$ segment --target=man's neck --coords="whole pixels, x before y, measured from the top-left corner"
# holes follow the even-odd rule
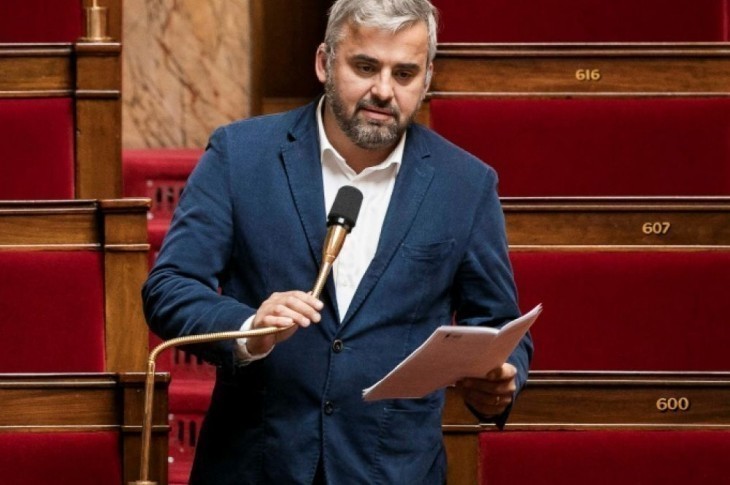
[[[323,113],[323,123],[325,132],[329,141],[335,149],[345,160],[348,165],[358,174],[369,167],[376,166],[386,160],[386,159],[394,149],[398,142],[392,144],[383,148],[373,149],[366,149],[358,146],[341,130],[325,102]]]

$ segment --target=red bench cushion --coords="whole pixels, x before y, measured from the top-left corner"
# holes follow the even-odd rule
[[[480,483],[492,485],[560,485],[585,484],[598,485],[635,484],[650,485],[727,483],[727,451],[730,447],[730,431],[627,431],[519,432],[507,432],[480,433]]]
[[[123,165],[124,195],[128,197],[149,197],[153,199],[153,203],[157,201],[156,187],[160,181],[173,181],[181,183],[185,182],[203,152],[199,149],[147,149],[131,150],[123,150],[122,157]]]
[[[152,203],[148,225],[148,237],[151,245],[150,258],[150,265],[154,262],[168,228],[171,218],[188,177],[202,154],[202,149],[141,149],[123,151],[123,166],[124,196],[129,197],[149,197]]]
[[[170,421],[170,428],[169,451],[170,455],[169,480],[169,485],[179,485],[188,484],[194,456],[199,434],[205,415],[205,411],[200,411],[196,412],[184,410],[174,410],[171,404]]]
[[[442,13],[442,30],[439,37],[440,42],[663,42],[728,41],[728,0],[676,0],[669,2],[665,0],[545,0],[529,1],[501,0],[433,0]]]
[[[0,43],[68,42],[75,42],[82,34],[83,16],[81,0],[3,0],[0,4]]]
[[[727,297],[730,286],[730,251],[662,252],[658,251],[618,252],[537,252],[513,252],[511,256],[522,307],[527,309],[542,301],[545,310],[532,329],[536,349],[532,368],[542,370],[575,370],[728,371],[730,366],[726,353],[730,345],[730,334],[727,327]]]
[[[87,251],[46,252],[38,251],[1,251],[0,256],[1,271],[0,284],[0,373],[30,372],[99,372],[104,370],[104,288],[103,259],[102,253]]]
[[[118,433],[111,432],[78,432],[72,433],[56,432],[54,433],[0,433],[0,482],[8,484],[41,485],[56,484],[93,485],[122,483],[121,451]]]
[[[55,99],[0,99],[0,171],[0,200],[33,200],[74,199],[74,114],[71,100],[67,98]]]
[[[506,196],[691,195],[730,195],[730,99],[553,99],[460,99],[456,100],[436,99],[431,100],[431,124],[435,130],[496,168],[500,177],[500,195]]]

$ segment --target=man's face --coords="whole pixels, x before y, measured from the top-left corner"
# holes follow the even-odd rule
[[[327,64],[326,54],[321,47],[318,53],[317,72],[319,79],[324,83],[326,100],[342,133],[357,146],[367,149],[378,149],[394,145],[414,118],[426,92],[426,73],[431,67],[428,63],[428,33],[425,23],[421,22],[395,33],[370,27],[346,25],[342,39],[336,47],[334,62]]]

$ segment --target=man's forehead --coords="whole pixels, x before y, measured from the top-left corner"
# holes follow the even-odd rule
[[[359,56],[369,57],[373,59],[379,59],[385,54],[400,58],[402,62],[416,62],[420,63],[426,60],[428,56],[428,30],[425,22],[418,22],[404,27],[396,31],[363,25],[358,25],[350,22],[343,28],[342,35],[338,47],[344,50],[343,54],[349,57]]]

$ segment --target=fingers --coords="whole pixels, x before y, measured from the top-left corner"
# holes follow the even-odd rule
[[[457,387],[460,391],[465,402],[483,416],[492,416],[500,414],[511,404],[516,390],[516,368],[510,364],[505,363],[500,367],[492,370],[483,378],[467,378],[457,382]]]
[[[513,397],[513,393],[500,393],[486,392],[477,388],[469,387],[462,381],[456,385],[462,395],[464,402],[467,404],[481,416],[485,417],[489,417],[502,414],[508,406],[512,403]]]
[[[268,326],[283,327],[295,325],[302,327],[308,327],[312,322],[317,323],[322,319],[319,313],[323,306],[322,302],[311,295],[307,293],[299,291],[288,291],[290,292],[275,293],[262,303],[257,312],[253,322],[253,328],[268,327]]]
[[[491,370],[486,376],[487,381],[503,381],[513,379],[517,376],[517,369],[513,365],[508,363],[504,363],[503,365]]]
[[[323,307],[322,302],[310,294],[300,291],[288,291],[290,292],[274,293],[266,300],[260,306],[254,317],[251,328],[255,329],[267,327],[292,328],[272,335],[263,336],[249,339],[246,344],[247,349],[252,355],[263,354],[270,350],[273,345],[287,339],[300,327],[306,327],[321,320],[321,316],[319,312]]]

